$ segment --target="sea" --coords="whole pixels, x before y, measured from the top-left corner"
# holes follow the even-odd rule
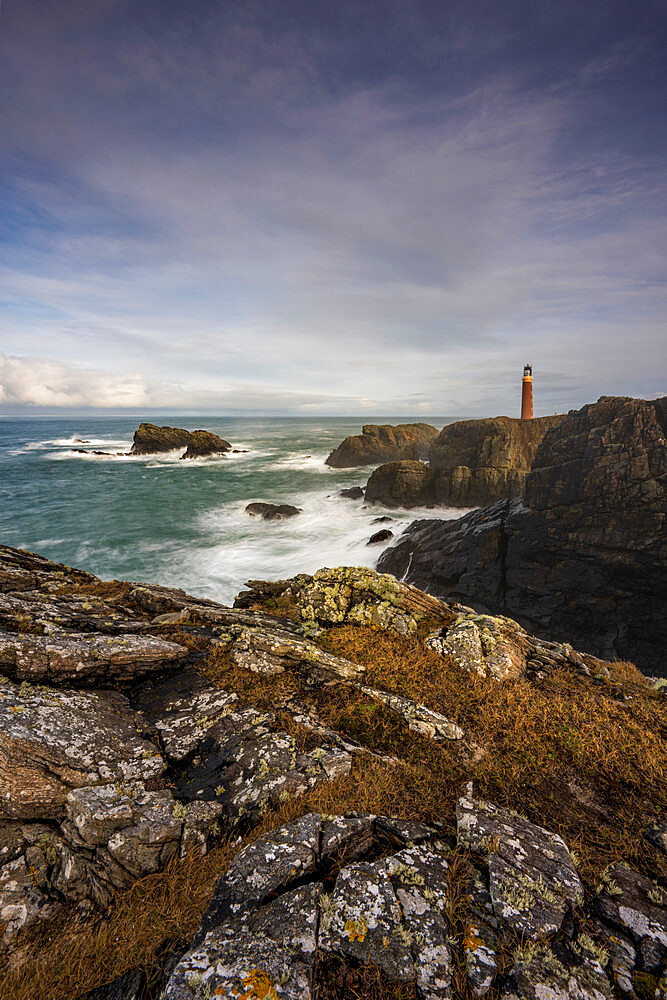
[[[238,453],[202,459],[180,460],[181,450],[154,456],[128,456],[140,417],[105,417],[0,419],[0,541],[94,573],[104,579],[134,580],[184,588],[189,593],[229,604],[249,579],[277,579],[339,565],[361,565],[374,568],[385,544],[392,544],[414,518],[437,516],[433,510],[388,510],[338,496],[342,488],[365,484],[374,466],[335,471],[324,464],[327,456],[347,435],[361,433],[362,418],[210,417],[187,418],[162,413],[149,421],[193,430],[201,426],[227,439]],[[267,522],[244,513],[250,501],[287,502],[303,509],[301,514],[285,521]],[[370,535],[387,526],[395,533],[390,542],[368,546]],[[362,423],[400,423],[407,418],[385,417],[364,418]],[[438,508],[437,517],[460,517],[461,510]],[[459,418],[449,417],[429,420],[438,428]],[[111,452],[107,457],[80,453],[77,449]],[[391,515],[393,523],[375,524],[375,518]]]

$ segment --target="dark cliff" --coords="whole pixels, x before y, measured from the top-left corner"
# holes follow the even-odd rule
[[[666,472],[665,429],[667,401],[605,397],[569,415],[546,433],[526,481],[524,498],[502,501],[455,521],[415,521],[396,545],[382,554],[378,568],[404,578],[437,595],[460,595],[517,616],[545,634],[569,640],[599,655],[630,659],[649,672],[664,673],[663,652],[667,636],[663,607],[667,593],[666,543],[664,534]]]

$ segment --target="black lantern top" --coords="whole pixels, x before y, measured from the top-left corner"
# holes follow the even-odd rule
[[[530,364],[526,364],[524,367],[523,375],[526,376],[532,376],[532,367]]]

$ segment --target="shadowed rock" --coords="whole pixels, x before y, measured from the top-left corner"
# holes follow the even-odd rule
[[[382,553],[377,566],[440,596],[474,600],[492,610],[507,613],[553,639],[571,641],[579,648],[607,658],[629,659],[650,672],[664,673],[663,651],[667,643],[667,621],[663,613],[663,596],[667,591],[667,536],[663,528],[667,511],[667,447],[665,437],[667,398],[650,401],[606,397],[572,413],[546,433],[526,482],[524,498],[502,501],[454,521],[413,521],[394,546]]]
[[[419,506],[433,506],[432,472],[422,461],[396,461],[382,465],[374,471],[368,481],[365,496],[367,503],[381,503],[389,507],[400,507],[409,508]]]

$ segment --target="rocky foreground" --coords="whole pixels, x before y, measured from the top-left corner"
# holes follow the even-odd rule
[[[571,412],[545,435],[526,478],[522,498],[501,501],[458,520],[420,520],[412,523],[395,546],[383,553],[378,566],[439,596],[478,602],[492,610],[512,615],[554,639],[567,640],[600,656],[631,660],[650,673],[666,675],[667,626],[664,611],[667,588],[667,398],[649,401],[605,396],[596,403]]]
[[[603,1000],[667,996],[667,868],[665,697],[629,665],[608,663],[530,634],[511,619],[478,614],[366,569],[342,568],[277,582],[252,581],[233,609],[159,586],[103,581],[20,550],[0,547],[0,822],[0,918],[4,923],[6,973],[2,998],[73,998],[96,986],[87,1000],[157,1000],[384,997],[444,1000],[455,997]],[[154,901],[161,879],[168,888],[210,856],[221,860],[194,921]],[[154,900],[147,919],[140,908],[147,895]],[[186,882],[180,897],[185,910],[192,892]],[[155,946],[135,941],[140,921],[143,933]]]

